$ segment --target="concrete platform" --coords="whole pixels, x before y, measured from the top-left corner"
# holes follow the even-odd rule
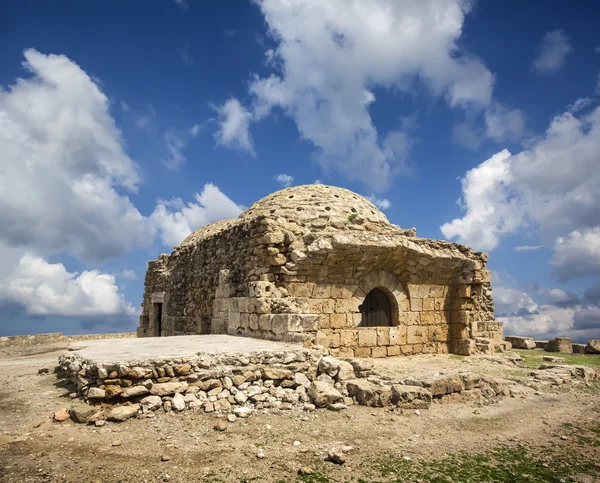
[[[69,350],[83,359],[91,360],[97,363],[120,362],[188,357],[200,354],[219,354],[236,353],[250,354],[268,351],[273,352],[297,351],[302,349],[301,345],[266,340],[215,334],[216,335],[194,335],[163,337],[131,338],[104,340],[94,340],[73,342],[68,346]]]

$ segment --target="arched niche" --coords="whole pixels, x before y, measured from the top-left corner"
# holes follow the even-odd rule
[[[378,270],[367,273],[363,276],[358,286],[353,295],[355,307],[359,307],[362,315],[364,309],[369,309],[368,304],[365,308],[365,302],[369,303],[376,302],[374,308],[380,311],[380,318],[383,322],[384,317],[384,313],[388,311],[387,305],[383,298],[384,296],[389,304],[389,326],[395,326],[399,325],[399,312],[401,304],[407,297],[405,287],[396,275],[390,272],[383,270]],[[381,326],[387,325],[364,325],[364,316],[361,316],[361,321],[358,327]],[[372,293],[371,298],[367,301],[367,297]]]

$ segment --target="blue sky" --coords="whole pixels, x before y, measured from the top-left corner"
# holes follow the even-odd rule
[[[348,188],[375,200],[394,224],[416,228],[419,236],[454,240],[490,253],[498,318],[505,322],[506,332],[546,337],[561,334],[580,340],[600,337],[600,94],[600,40],[596,23],[600,8],[593,2],[538,2],[433,0],[212,2],[163,0],[139,2],[3,2],[0,24],[0,303],[0,335],[61,330],[68,333],[134,330],[141,297],[146,264],[204,224],[234,216],[261,197],[284,186],[320,182]]]

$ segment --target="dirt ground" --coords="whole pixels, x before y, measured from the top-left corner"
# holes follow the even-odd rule
[[[434,404],[429,410],[397,412],[386,409],[352,406],[341,412],[322,410],[311,412],[270,410],[228,424],[225,415],[210,415],[189,411],[178,414],[157,411],[152,419],[140,418],[99,427],[52,421],[53,412],[72,403],[67,392],[52,372],[63,345],[4,350],[0,354],[0,482],[89,482],[297,481],[299,470],[326,473],[329,479],[315,481],[365,481],[374,461],[382,455],[413,461],[430,460],[461,451],[487,451],[502,445],[545,444],[562,445],[569,451],[585,451],[585,457],[600,461],[600,447],[573,446],[567,423],[578,426],[597,423],[600,417],[600,397],[596,388],[564,389],[517,398],[507,398],[491,404],[461,403]],[[485,358],[458,358],[451,356],[416,356],[375,361],[379,374],[422,374],[448,371],[456,368],[490,374],[508,374],[514,368]],[[346,464],[338,465],[324,461],[332,447],[345,452]],[[222,432],[214,429],[216,422],[225,422],[226,430]],[[50,374],[37,375],[41,367],[50,368]]]

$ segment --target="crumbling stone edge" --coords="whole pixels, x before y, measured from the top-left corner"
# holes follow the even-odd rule
[[[516,397],[566,384],[580,384],[595,380],[599,375],[589,367],[545,364],[525,377],[487,378],[472,372],[463,372],[422,379],[406,378],[395,380],[376,376],[373,372],[373,362],[367,359],[337,359],[327,355],[325,350],[299,348],[295,351],[221,354],[200,353],[192,357],[131,361],[127,363],[100,363],[84,359],[74,352],[65,352],[59,359],[58,374],[74,387],[75,395],[87,404],[80,403],[54,414],[57,421],[69,418],[76,422],[102,424],[106,421],[122,422],[132,417],[153,417],[156,410],[179,412],[190,409],[207,413],[230,413],[229,418],[247,417],[257,410],[293,410],[312,411],[318,408],[341,410],[352,404],[374,407],[390,407],[402,410],[428,409],[433,402],[486,401],[501,397]],[[522,359],[516,354],[502,358],[503,363],[522,364]]]

